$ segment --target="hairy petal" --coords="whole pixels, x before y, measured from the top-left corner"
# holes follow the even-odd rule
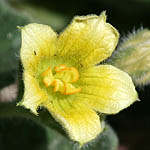
[[[43,106],[47,108],[48,110],[53,116],[64,128],[67,132],[70,138],[75,141],[79,142],[81,145],[95,138],[102,130],[100,122],[99,117],[92,109],[90,109],[85,105],[81,103],[74,103],[74,101],[71,102],[71,101],[63,99],[58,99],[60,100],[53,100],[53,103],[50,103],[50,99],[48,102],[48,100],[43,103]]]
[[[22,62],[25,69],[32,69],[36,67],[38,62],[40,62],[40,59],[43,57],[49,56],[47,57],[53,56],[55,49],[55,44],[57,39],[57,35],[50,27],[46,25],[38,24],[32,23],[34,24],[29,24],[24,27],[18,27],[21,29],[22,39],[21,54],[20,52]]]
[[[79,16],[74,18],[71,24],[67,27],[65,31],[60,34],[57,45],[58,55],[68,57],[76,62],[77,65],[88,66],[94,65],[104,60],[110,56],[115,48],[117,44],[119,35],[118,31],[112,26],[108,23],[106,23],[106,16],[104,11],[100,16],[93,15],[85,16]]]
[[[88,69],[80,74],[80,82],[78,83],[82,90],[81,91],[77,96],[79,101],[84,101],[84,103],[93,108],[93,109],[102,113],[111,114],[117,113],[123,109],[127,107],[137,100],[138,100],[137,92],[136,91],[133,83],[131,79],[128,74],[110,65],[99,65],[101,66],[96,66]]]
[[[21,101],[16,105],[20,105],[23,106],[28,109],[30,109],[36,116],[37,114],[37,109],[41,104],[42,103],[46,100],[47,100],[47,94],[40,88],[38,82],[37,84],[37,80],[34,77],[33,73],[26,71],[24,71],[24,78],[25,90],[24,95],[22,101]]]

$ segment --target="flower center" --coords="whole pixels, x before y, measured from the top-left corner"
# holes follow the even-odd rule
[[[59,92],[65,95],[71,95],[77,93],[81,91],[81,88],[76,88],[72,83],[76,82],[79,78],[79,74],[78,70],[74,67],[65,67],[67,66],[63,64],[61,65],[60,65],[56,67],[54,67],[54,75],[51,68],[50,67],[45,71],[41,74],[43,83],[44,83],[45,87],[47,87],[47,88],[51,86],[53,87],[53,91],[55,92]]]

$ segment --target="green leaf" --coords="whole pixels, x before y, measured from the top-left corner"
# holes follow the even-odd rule
[[[46,131],[47,135],[47,142],[48,140],[47,150],[73,150],[74,147],[73,142],[72,142],[65,137],[63,136],[55,130],[51,129],[52,128],[48,128],[46,129],[47,133]]]
[[[16,118],[0,118],[0,139],[1,137],[0,145],[0,149],[3,150],[47,150],[47,143],[46,130],[31,120],[29,120],[22,118],[14,117]]]
[[[20,26],[25,24],[29,22],[28,19],[22,16],[18,15],[18,13],[10,7],[9,6],[4,0],[1,0],[0,3],[0,57],[0,77],[1,79],[0,84],[0,88],[1,88],[9,84],[15,80],[16,76],[17,67],[17,63],[19,59],[19,55],[18,52],[20,48],[20,34],[17,30],[16,26]]]
[[[55,30],[57,31],[61,31],[68,23],[70,21],[68,17],[65,15],[61,13],[47,9],[48,8],[45,8],[35,5],[25,2],[23,2],[17,1],[19,2],[15,2],[15,4],[11,6],[14,6],[16,10],[20,11],[23,15],[27,16],[32,22],[40,23],[49,25],[50,26]]]

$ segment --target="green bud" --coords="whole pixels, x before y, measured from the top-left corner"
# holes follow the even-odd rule
[[[136,86],[142,86],[150,83],[150,30],[146,29],[141,29],[136,32],[135,31],[127,36],[126,38],[123,38],[123,41],[114,53],[112,57],[108,60],[108,63],[110,63],[124,71],[128,73],[132,78]]]

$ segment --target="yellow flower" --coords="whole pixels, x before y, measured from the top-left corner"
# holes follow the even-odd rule
[[[83,144],[95,138],[102,130],[100,119],[96,112],[108,114],[114,114],[127,107],[135,101],[137,100],[137,94],[131,79],[128,74],[110,65],[95,65],[110,57],[117,44],[119,35],[116,29],[108,23],[106,23],[106,16],[104,11],[100,16],[92,15],[75,17],[70,25],[58,36],[49,26],[40,24],[30,24],[21,28],[22,34],[21,60],[24,68],[23,79],[24,77],[25,90],[23,99],[19,104],[31,110],[35,114],[37,115],[37,110],[39,106],[45,107],[52,115],[64,128],[72,140],[77,141],[81,144]]]

